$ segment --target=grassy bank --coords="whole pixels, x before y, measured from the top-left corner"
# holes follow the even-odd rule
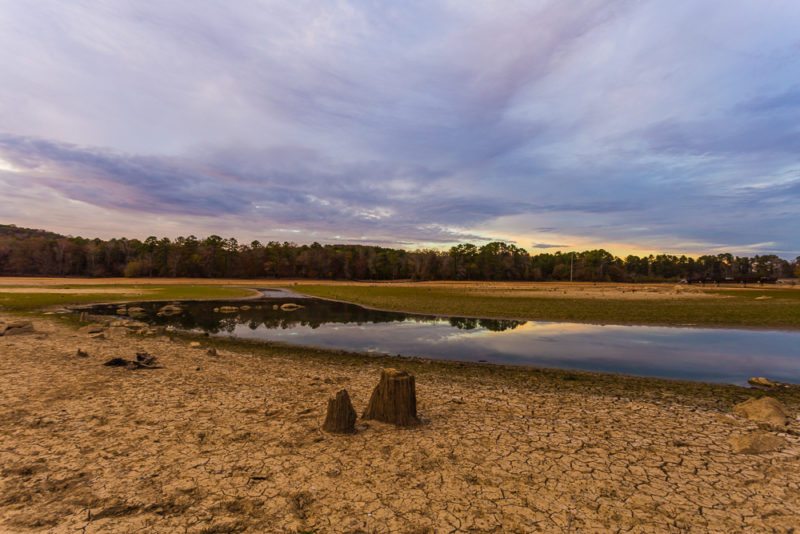
[[[67,285],[49,286],[44,289],[0,285],[0,310],[12,312],[33,312],[42,311],[52,307],[86,304],[101,302],[180,300],[223,299],[241,298],[253,295],[252,291],[246,288],[199,285]]]
[[[709,294],[718,298],[628,299],[611,297],[599,299],[591,299],[572,297],[538,296],[534,293],[510,297],[505,289],[451,287],[425,284],[420,286],[299,284],[292,289],[311,295],[329,299],[344,300],[380,309],[460,316],[474,316],[498,318],[626,324],[673,325],[688,325],[800,329],[800,291],[791,289],[707,290]]]

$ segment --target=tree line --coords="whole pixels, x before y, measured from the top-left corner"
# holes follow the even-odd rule
[[[294,278],[360,280],[514,280],[541,281],[556,280],[636,282],[689,280],[694,281],[757,281],[800,276],[800,255],[793,262],[774,255],[736,256],[729,254],[704,255],[696,258],[666,254],[618,257],[603,249],[575,252],[531,253],[513,244],[494,242],[483,245],[461,244],[446,250],[425,249],[412,251],[365,245],[300,245],[288,242],[244,243],[214,235],[201,239],[191,235],[174,239],[150,237],[144,240],[122,238],[106,240],[63,236],[50,232],[0,224],[0,275],[14,276],[165,277],[241,278]]]

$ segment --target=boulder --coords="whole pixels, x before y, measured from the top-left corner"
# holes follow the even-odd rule
[[[734,436],[729,439],[729,443],[734,453],[741,454],[758,454],[770,452],[780,451],[786,446],[787,442],[784,438],[767,432],[755,432],[746,435]]]
[[[785,427],[789,422],[789,414],[784,405],[777,400],[771,397],[764,397],[760,398],[751,398],[733,407],[733,412],[736,414],[757,422],[765,423],[779,427]]]

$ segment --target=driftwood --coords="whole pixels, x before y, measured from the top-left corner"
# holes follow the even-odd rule
[[[419,424],[416,407],[415,382],[414,376],[405,371],[389,368],[382,371],[380,381],[372,393],[369,403],[362,417],[364,419],[370,419],[402,426],[412,426]]]
[[[34,332],[33,324],[29,321],[15,321],[5,324],[0,322],[0,336],[9,336],[13,335],[30,333]]]
[[[129,360],[122,358],[116,357],[109,360],[103,364],[104,366],[117,367],[124,367],[129,370],[144,369],[158,369],[163,368],[157,364],[157,358],[145,352],[136,353],[136,360]]]
[[[329,399],[326,418],[322,428],[327,432],[336,433],[354,433],[355,429],[356,413],[353,407],[348,393],[346,389],[342,389],[333,397]]]

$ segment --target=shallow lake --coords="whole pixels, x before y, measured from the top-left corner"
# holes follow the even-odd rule
[[[180,330],[207,332],[213,336],[226,336],[345,350],[474,362],[483,362],[586,370],[723,383],[745,384],[748,377],[763,375],[775,380],[800,383],[800,332],[676,327],[597,325],[576,323],[448,318],[370,310],[355,305],[307,298],[288,298],[275,291],[266,294],[271,298],[245,302],[182,302],[183,314],[170,316],[157,313],[166,303],[142,303],[136,305],[146,310],[140,320],[159,325],[171,325]],[[93,313],[116,315],[117,305],[100,305],[92,308]],[[304,307],[294,310],[280,309],[285,303],[295,303]],[[227,311],[223,306],[237,307]]]

